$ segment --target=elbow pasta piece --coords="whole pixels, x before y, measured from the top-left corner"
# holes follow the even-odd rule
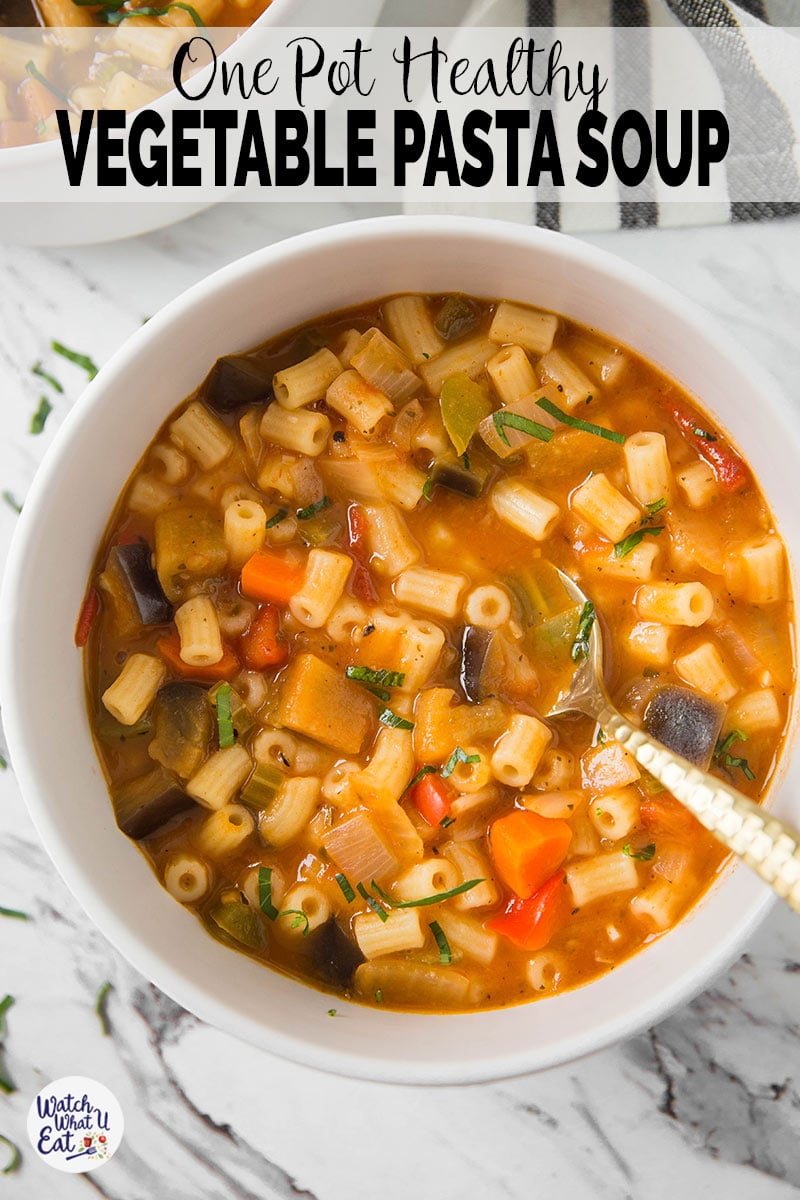
[[[557,819],[570,820],[576,811],[581,808],[585,800],[584,793],[576,789],[571,790],[536,792],[527,794],[522,797],[523,806],[527,809],[549,819]]]
[[[326,406],[337,412],[363,436],[368,437],[374,433],[381,420],[393,412],[393,406],[388,397],[363,379],[356,370],[351,369],[340,374],[329,387],[326,394]]]
[[[247,808],[239,804],[226,804],[209,814],[200,825],[195,836],[198,847],[213,860],[226,857],[246,840],[255,830],[255,820]]]
[[[467,760],[471,758],[478,760],[473,762],[457,762],[449,776],[449,781],[459,794],[474,794],[480,792],[492,782],[492,770],[488,755],[475,746],[462,747]]]
[[[491,584],[475,587],[466,597],[464,605],[464,616],[467,624],[486,629],[496,629],[506,624],[511,616],[511,603],[507,592],[502,587]]]
[[[739,691],[737,683],[730,673],[717,646],[713,643],[706,641],[675,659],[675,668],[680,678],[692,687],[713,699],[726,703]]]
[[[676,477],[679,488],[690,507],[697,509],[704,508],[718,496],[718,490],[716,481],[713,471],[709,465],[703,461],[698,461],[678,471]]]
[[[252,769],[252,762],[246,749],[242,746],[236,745],[218,750],[210,756],[186,785],[187,793],[205,807],[212,809],[220,809],[229,803],[234,795],[246,781]]]
[[[203,470],[208,471],[217,467],[230,455],[233,448],[233,439],[229,430],[199,401],[193,401],[169,427],[169,434],[172,441],[195,460]]]
[[[289,410],[275,402],[268,406],[263,415],[260,426],[260,434],[263,439],[293,452],[306,455],[313,458],[319,456],[326,447],[331,431],[331,421],[323,413],[306,409]],[[259,480],[259,487],[264,490],[266,476],[263,468]]]
[[[524,349],[516,344],[503,347],[487,361],[487,372],[502,404],[507,405],[523,399],[535,391],[538,386],[537,376]]]
[[[326,922],[331,917],[331,905],[326,895],[322,889],[309,882],[303,882],[295,885],[288,890],[282,898],[281,907],[286,914],[276,924],[276,930],[282,937],[292,939],[305,937]],[[292,921],[292,915],[305,914],[306,920]]]
[[[371,552],[374,557],[373,568],[376,572],[393,578],[418,561],[420,557],[420,548],[411,536],[401,515],[390,505],[384,506],[365,506],[364,511],[368,524],[368,538]]]
[[[273,905],[278,908],[284,907],[282,903],[286,892],[286,879],[280,868],[265,862],[248,869],[242,880],[241,890],[248,902],[256,911],[260,911],[260,883],[259,872],[261,866],[270,867],[270,894]]]
[[[628,485],[633,496],[642,507],[656,504],[662,500],[669,502],[671,497],[672,479],[672,472],[664,435],[656,432],[640,432],[627,437],[624,446],[624,455]]]
[[[122,725],[129,726],[136,724],[150,707],[166,676],[166,669],[162,660],[146,654],[133,654],[128,657],[119,676],[103,693],[102,702],[109,713]]]
[[[629,907],[632,914],[640,921],[651,929],[659,931],[669,928],[675,923],[685,902],[687,894],[683,887],[679,887],[662,878],[656,878],[630,900]]]
[[[302,585],[289,602],[290,611],[301,624],[309,628],[318,629],[327,622],[336,604],[341,598],[354,562],[347,554],[314,547],[309,553]]]
[[[361,770],[360,764],[353,761],[345,761],[334,764],[322,780],[321,791],[323,798],[336,806],[339,810],[348,812],[360,803],[360,797],[352,785],[352,776]]]
[[[563,956],[554,951],[545,950],[537,953],[528,963],[527,974],[528,983],[532,990],[538,993],[545,992],[554,992],[558,990],[564,980],[566,963]]]
[[[487,929],[477,920],[449,910],[443,910],[437,918],[450,946],[454,949],[486,966],[492,962],[497,952],[499,939],[497,934]]]
[[[389,954],[419,949],[424,945],[426,934],[421,923],[420,912],[415,909],[394,909],[388,913],[385,923],[373,912],[358,914],[353,921],[353,929],[359,948],[366,959],[370,960]]]
[[[768,605],[783,599],[785,591],[785,557],[782,544],[777,536],[769,535],[762,538],[746,541],[726,561],[726,580],[733,591],[749,603],[756,605]],[[738,566],[738,570],[730,571],[731,565]]]
[[[545,750],[552,739],[552,733],[545,724],[533,716],[517,713],[512,717],[507,731],[501,736],[491,757],[491,769],[498,781],[508,786],[518,788],[526,786],[531,780]]]
[[[232,567],[239,568],[255,553],[262,548],[266,537],[266,514],[264,508],[258,503],[249,499],[238,499],[224,507],[224,537],[228,552],[228,559]]]
[[[127,496],[127,504],[130,511],[149,517],[154,517],[165,511],[175,503],[174,493],[163,479],[156,478],[149,474],[145,473],[137,476],[133,482]]]
[[[276,401],[285,409],[294,410],[324,399],[328,389],[342,372],[342,368],[338,358],[328,348],[322,348],[314,354],[299,362],[276,373],[273,378],[273,390]]]
[[[328,635],[334,643],[341,643],[351,639],[354,629],[358,626],[363,626],[367,624],[368,617],[367,610],[359,601],[348,595],[344,595],[336,602],[325,623],[325,628]]]
[[[601,472],[591,476],[572,493],[571,506],[576,514],[591,525],[603,536],[615,543],[621,541],[639,525],[641,520],[641,513],[610,481],[606,475]]]
[[[574,362],[560,351],[553,348],[541,358],[537,365],[537,373],[542,383],[554,385],[564,406],[569,410],[592,398],[593,384],[578,368]]]
[[[266,844],[278,849],[289,844],[298,838],[312,817],[318,805],[321,782],[319,778],[295,776],[287,779],[282,783],[269,807],[259,815],[259,831]]]
[[[640,799],[638,790],[633,785],[608,791],[590,801],[588,812],[590,820],[600,835],[612,841],[617,841],[629,835],[638,822]]]
[[[656,574],[656,570],[661,558],[662,550],[660,538],[658,544],[654,540],[642,541],[621,558],[613,551],[601,558],[587,555],[587,566],[591,566],[597,573],[610,578],[639,582],[649,582]]]
[[[665,666],[674,661],[676,645],[679,635],[677,628],[655,622],[639,621],[627,633],[627,645],[629,653],[641,661],[654,666]]]
[[[466,577],[459,574],[422,567],[410,567],[400,573],[394,581],[394,594],[400,604],[447,618],[455,618],[460,608],[461,598],[468,582]]]
[[[414,901],[451,890],[457,886],[459,878],[458,871],[455,865],[442,857],[438,856],[422,860],[410,867],[398,877],[393,888],[393,894],[396,899],[403,901]]]
[[[542,355],[550,351],[559,323],[558,317],[551,313],[542,312],[520,305],[504,301],[497,305],[488,336],[493,342],[502,344],[515,343],[536,354]]]
[[[415,762],[411,731],[384,727],[380,729],[368,764],[351,777],[351,785],[368,805],[389,805],[399,801],[414,774]]]
[[[482,880],[476,886],[454,898],[453,903],[455,908],[464,911],[492,907],[499,902],[500,894],[492,875],[491,866],[487,857],[473,840],[460,842],[452,841],[442,848],[442,855],[455,865],[459,874],[458,885],[476,879]]]
[[[445,380],[451,376],[463,371],[476,380],[484,371],[489,358],[495,354],[498,346],[491,340],[482,334],[459,340],[450,345],[434,358],[421,364],[419,370],[429,393],[438,398]],[[443,444],[440,450],[431,450],[435,453],[446,451],[449,447],[449,441],[445,434]]]
[[[444,349],[444,343],[435,328],[425,298],[418,295],[401,295],[388,300],[383,307],[383,313],[392,338],[400,347],[412,364],[417,365],[434,358]]]
[[[665,582],[640,586],[635,597],[635,604],[638,615],[642,620],[673,626],[700,627],[712,616],[714,605],[713,597],[708,587],[700,582],[670,583]]]
[[[497,516],[519,531],[537,541],[544,541],[549,537],[560,519],[560,509],[557,505],[531,488],[514,479],[501,479],[493,488],[489,496],[489,502]]]
[[[542,756],[540,763],[534,775],[533,786],[544,791],[562,791],[570,788],[576,777],[576,760],[574,755],[561,746],[547,748]]]
[[[211,881],[210,871],[205,863],[194,855],[186,853],[178,853],[171,856],[166,862],[164,872],[164,885],[172,896],[183,903],[189,904],[201,901],[208,893]]]
[[[219,663],[224,653],[219,622],[213,602],[207,596],[196,596],[186,601],[175,611],[174,619],[180,640],[180,657],[188,666],[205,667]]]
[[[165,443],[158,443],[153,448],[150,455],[151,461],[161,480],[165,485],[174,486],[186,482],[190,473],[190,466],[187,458],[176,446]]]
[[[639,881],[638,874],[634,860],[622,851],[614,851],[571,863],[566,868],[567,881],[576,907],[581,908],[611,893],[631,891],[638,887]]]

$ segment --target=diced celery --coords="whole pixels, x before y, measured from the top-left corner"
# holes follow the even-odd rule
[[[257,765],[250,778],[240,793],[242,801],[259,809],[264,808],[272,801],[285,776],[279,769],[271,765],[262,763]]]
[[[240,695],[231,686],[230,693],[231,718],[238,739],[244,738],[252,729],[254,722],[251,712]],[[210,688],[207,694],[208,701],[212,708],[216,709],[216,698],[218,690],[223,685],[224,680]]]

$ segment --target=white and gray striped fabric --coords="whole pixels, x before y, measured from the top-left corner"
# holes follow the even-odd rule
[[[460,203],[446,206],[449,211],[474,212],[533,222],[545,228],[576,232],[604,229],[707,224],[772,219],[800,212],[800,173],[800,116],[759,68],[744,39],[710,38],[704,33],[702,68],[709,75],[709,86],[721,95],[730,127],[745,131],[738,143],[746,148],[726,157],[727,198],[719,202],[698,204],[659,200],[646,180],[633,199],[566,204],[559,200],[557,189],[540,186],[531,204]],[[630,30],[682,26],[690,30],[729,30],[766,24],[782,28],[800,25],[799,0],[632,0],[469,0],[437,0],[417,23],[414,19],[415,0],[388,0],[381,24],[516,26],[537,29],[591,26],[601,35],[614,40],[616,110],[623,109],[626,94],[640,98],[652,80],[641,76],[652,69],[644,36],[634,64],[622,41],[633,36]],[[758,184],[768,172],[772,185],[770,202],[746,198],[760,191]],[[402,7],[404,20],[392,20]],[[423,206],[407,205],[409,211],[419,211]]]

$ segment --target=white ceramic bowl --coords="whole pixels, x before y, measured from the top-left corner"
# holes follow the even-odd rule
[[[101,534],[123,484],[165,416],[201,381],[217,356],[249,347],[316,315],[397,291],[457,291],[529,302],[570,315],[636,348],[696,393],[749,454],[790,547],[800,546],[800,518],[795,500],[800,435],[788,423],[774,386],[705,312],[632,266],[566,236],[479,219],[398,217],[353,223],[316,232],[269,247],[222,270],[169,305],[137,332],[100,373],[71,413],[33,484],[10,555],[3,595],[2,709],[14,767],[40,836],[65,880],[95,923],[141,972],[197,1015],[269,1051],[335,1072],[387,1081],[441,1083],[476,1081],[530,1071],[569,1060],[637,1032],[695,994],[732,960],[771,904],[771,892],[743,867],[729,870],[683,923],[620,967],[582,989],[511,1009],[463,1015],[411,1015],[335,1002],[347,1020],[329,1020],[330,997],[273,972],[217,942],[157,884],[142,853],[118,831],[88,731],[79,653],[72,646],[74,624]],[[792,765],[774,809],[800,822],[798,764]]]

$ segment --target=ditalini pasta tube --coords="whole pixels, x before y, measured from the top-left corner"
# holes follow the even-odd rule
[[[273,379],[273,392],[278,403],[286,409],[294,410],[323,399],[328,388],[343,370],[337,356],[325,347],[313,355],[295,364],[276,373]]]
[[[158,691],[166,676],[165,666],[161,660],[147,654],[133,654],[126,661],[120,674],[115,681],[103,694],[102,700],[105,707],[112,716],[122,724],[128,726],[136,724],[152,704]]]
[[[498,482],[491,491],[489,499],[491,505],[498,517],[519,531],[537,541],[544,541],[552,533],[560,518],[560,509],[556,504],[516,479],[503,479]]]

